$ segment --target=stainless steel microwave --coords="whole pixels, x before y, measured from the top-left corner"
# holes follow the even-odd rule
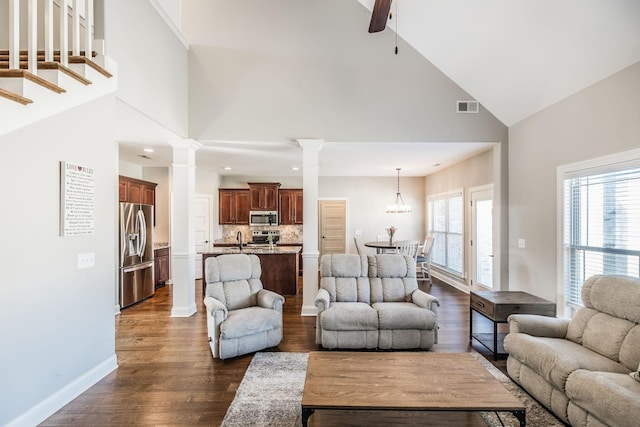
[[[259,226],[278,225],[277,211],[250,211],[250,219],[249,221],[251,226]]]

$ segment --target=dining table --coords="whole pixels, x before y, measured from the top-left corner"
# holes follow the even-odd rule
[[[396,241],[390,242],[387,240],[385,241],[380,241],[364,242],[364,246],[372,248],[375,248],[377,253],[380,254],[384,253],[395,252],[398,245],[402,243],[402,241]]]

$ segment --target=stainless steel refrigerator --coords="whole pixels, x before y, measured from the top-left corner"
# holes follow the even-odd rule
[[[119,300],[121,308],[127,307],[152,295],[155,291],[154,283],[153,232],[152,224],[153,212],[153,206],[134,203],[120,203],[120,275]]]

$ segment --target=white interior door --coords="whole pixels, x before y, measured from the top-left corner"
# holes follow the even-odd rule
[[[346,253],[346,200],[319,200],[319,249],[320,257],[325,254]]]
[[[202,279],[202,253],[211,249],[211,213],[213,198],[211,195],[196,195],[194,208],[195,214],[195,246],[196,252],[195,271],[196,279]]]
[[[471,285],[489,288],[493,288],[493,261],[494,257],[493,252],[493,188],[485,188],[483,189],[471,190],[471,257]]]

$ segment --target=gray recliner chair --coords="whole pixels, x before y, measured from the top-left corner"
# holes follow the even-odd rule
[[[260,280],[261,268],[259,258],[252,254],[228,254],[207,258],[205,262],[205,280],[206,286],[204,302],[207,310],[207,324],[210,347],[214,358],[225,359],[277,346],[282,341],[282,309],[285,298],[274,292],[264,289]]]

